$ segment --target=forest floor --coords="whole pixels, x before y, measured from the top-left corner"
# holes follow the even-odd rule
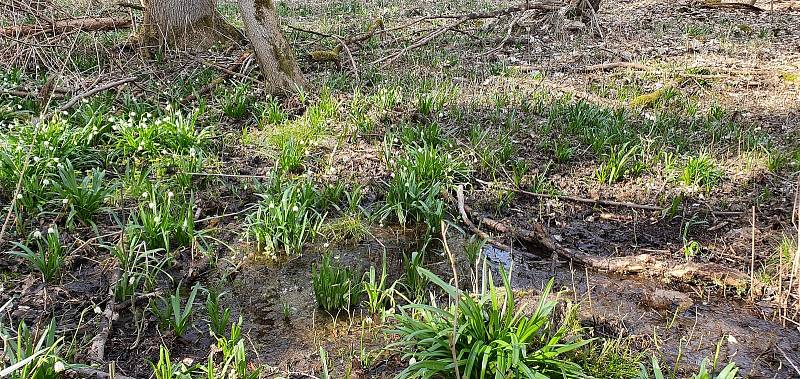
[[[690,377],[706,358],[721,366],[734,361],[744,378],[791,378],[800,375],[800,33],[800,2],[756,2],[761,11],[657,0],[604,2],[596,18],[586,23],[535,10],[453,24],[459,15],[514,6],[510,1],[290,1],[280,2],[280,16],[310,86],[299,94],[275,99],[264,94],[257,64],[245,47],[149,54],[128,45],[130,30],[0,39],[0,212],[5,222],[0,240],[0,331],[9,339],[23,322],[40,335],[55,318],[57,335],[64,337],[59,354],[70,362],[93,363],[95,343],[108,332],[100,362],[114,362],[117,374],[148,378],[163,346],[184,366],[202,365],[221,350],[210,322],[213,298],[200,291],[184,333],[175,331],[169,294],[180,304],[195,284],[221,295],[219,306],[239,323],[251,367],[263,367],[262,377],[323,377],[324,366],[336,377],[392,377],[409,363],[398,351],[383,348],[396,339],[389,331],[400,305],[434,298],[409,270],[421,265],[446,278],[453,277],[445,246],[455,253],[462,288],[479,288],[482,271],[469,253],[476,245],[496,278],[500,268],[512,271],[511,286],[532,309],[550,277],[562,300],[576,304],[580,333],[598,338],[578,360],[594,377],[639,377],[639,362],[649,367],[652,354],[676,377]],[[372,315],[365,304],[332,316],[318,308],[311,281],[324,253],[359,272],[386,263],[389,282],[398,281],[392,308]],[[140,12],[111,4],[44,9],[57,19],[85,15],[141,18]],[[459,185],[464,189],[465,214],[493,240],[480,245],[462,219],[456,198]],[[317,62],[311,55],[366,34],[364,41],[348,43],[338,62]],[[36,20],[13,6],[0,17],[0,27]],[[69,98],[123,78],[128,80],[59,111]],[[235,2],[220,2],[220,11],[240,28]],[[39,96],[48,83],[54,84],[53,101],[42,107]],[[32,263],[38,253],[51,258],[55,250],[64,261]],[[437,31],[443,32],[420,47],[402,49]],[[438,228],[443,218],[450,226],[444,239]],[[370,34],[378,19],[384,28]],[[53,116],[37,124],[41,112]]]

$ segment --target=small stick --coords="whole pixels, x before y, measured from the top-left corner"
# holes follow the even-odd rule
[[[57,112],[62,112],[68,110],[81,100],[85,98],[90,97],[96,94],[109,89],[137,80],[136,76],[131,76],[94,88],[81,94],[77,95],[70,100],[59,108],[58,107]],[[48,117],[43,117],[44,120]]]
[[[114,290],[116,282],[119,280],[121,273],[120,267],[114,267],[110,276],[108,294],[109,298],[106,305],[100,325],[100,331],[93,339],[89,351],[89,355],[90,359],[98,363],[104,361],[105,347],[111,330],[114,317],[115,303],[115,299]]]
[[[756,213],[755,206],[752,207],[751,232],[751,248],[750,271],[750,293],[751,301],[754,294],[753,290],[754,286],[755,274],[755,243]]]
[[[795,364],[781,348],[776,343],[775,346],[795,371],[799,374],[800,374],[800,368],[798,368]]]

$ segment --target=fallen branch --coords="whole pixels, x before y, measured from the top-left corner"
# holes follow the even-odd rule
[[[747,3],[729,2],[723,2],[719,0],[714,1],[712,0],[710,1],[702,1],[697,5],[701,8],[710,9],[726,9],[741,10],[750,11],[756,13],[761,13],[765,10],[752,4]]]
[[[100,325],[99,331],[92,340],[88,355],[91,360],[98,363],[104,362],[106,344],[111,331],[115,312],[115,296],[114,291],[116,283],[118,282],[121,274],[119,267],[115,267],[111,272],[109,279],[108,298]]]
[[[542,224],[535,224],[533,231],[516,227],[484,216],[463,204],[459,204],[464,213],[468,213],[481,224],[501,234],[506,234],[525,242],[542,248],[546,252],[554,253],[563,258],[574,262],[587,268],[621,274],[637,274],[668,279],[683,282],[692,282],[696,281],[711,282],[723,286],[739,288],[746,288],[749,283],[748,276],[740,271],[730,269],[719,264],[690,262],[678,264],[671,261],[659,261],[649,254],[623,257],[602,257],[568,248],[563,246],[553,239]]]
[[[512,252],[512,248],[509,246],[497,241],[489,235],[478,228],[470,219],[466,210],[464,193],[462,184],[457,187],[457,201],[459,212],[464,223],[473,233],[497,248],[508,252]],[[444,194],[448,201],[453,202],[451,195],[445,191]]]
[[[134,378],[117,374],[112,374],[89,367],[70,367],[65,370],[65,376],[74,378],[89,379],[134,379]]]
[[[59,34],[74,31],[104,31],[128,28],[132,27],[132,22],[130,18],[107,17],[109,18],[79,18],[55,21],[50,24],[30,24],[13,26],[0,29],[0,36],[9,37],[22,37],[43,32],[53,34]]]
[[[77,95],[71,99],[66,103],[58,108],[57,112],[67,111],[80,101],[86,98],[91,97],[99,93],[119,86],[137,80],[136,76],[131,76],[112,82],[94,88],[86,92]],[[44,120],[48,117],[43,117]]]
[[[523,4],[493,11],[485,12],[475,12],[457,15],[446,15],[425,17],[424,19],[454,19],[455,21],[446,24],[434,30],[428,34],[418,39],[410,45],[393,54],[387,55],[372,62],[372,65],[382,64],[384,68],[409,51],[425,45],[435,38],[449,30],[456,28],[468,21],[473,20],[496,18],[530,10],[557,11],[563,7],[550,3],[534,3],[527,1]]]
[[[631,68],[640,70],[647,71],[651,70],[651,68],[645,65],[639,63],[633,62],[608,62],[610,63],[605,63],[586,66],[579,70],[584,72],[597,71],[602,71],[614,69],[619,68]]]
[[[498,188],[502,190],[514,192],[534,197],[546,199],[553,199],[564,200],[581,203],[597,205],[609,207],[621,207],[656,212],[665,212],[671,209],[668,207],[662,207],[651,205],[640,204],[628,202],[622,202],[609,200],[585,198],[567,195],[549,194],[538,193],[512,188],[481,180],[476,178],[476,181],[486,186]],[[709,213],[715,216],[740,216],[744,212],[734,211],[710,211]]]

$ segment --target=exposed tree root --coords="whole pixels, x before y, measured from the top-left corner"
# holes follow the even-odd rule
[[[0,29],[0,36],[11,37],[21,37],[39,33],[53,34],[57,34],[74,31],[105,31],[129,28],[133,25],[130,18],[109,17],[107,18],[79,18],[55,21],[51,24],[40,24],[20,25],[3,28]]]
[[[499,233],[507,235],[574,262],[582,266],[603,271],[624,274],[635,274],[652,277],[656,277],[681,282],[710,282],[721,286],[745,289],[749,284],[749,276],[739,271],[730,269],[718,264],[686,262],[677,264],[671,261],[660,261],[649,254],[643,254],[626,257],[602,257],[568,248],[560,244],[548,233],[543,225],[537,223],[532,230],[521,228],[498,221],[482,215],[463,203],[463,188],[458,186],[459,208],[462,212],[462,217],[473,232],[477,229],[472,222],[468,222],[468,214],[478,221],[478,223]],[[485,238],[486,234],[481,232],[480,236]]]

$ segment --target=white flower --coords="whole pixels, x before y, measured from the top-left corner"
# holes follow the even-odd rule
[[[327,242],[323,244],[324,249],[325,248],[327,248],[331,245]]]
[[[148,206],[149,206],[150,209],[155,210],[156,206],[156,203],[154,202],[150,202]]]
[[[34,156],[33,158],[34,162],[38,162],[37,163],[42,159],[37,156]]]
[[[174,197],[174,193],[171,191],[169,191],[168,194],[168,198],[171,199]]]
[[[156,216],[154,219],[155,224],[156,223],[160,223],[161,219],[160,216]]]
[[[58,163],[57,166],[58,169],[63,169],[64,167],[62,163]]]
[[[189,151],[189,153],[191,157],[195,157],[196,153],[196,149],[193,147],[191,147]]]
[[[58,157],[54,157],[53,160],[55,163],[59,163],[59,159]]]
[[[293,206],[292,210],[293,212],[297,212],[299,211],[299,207],[296,205],[294,206]]]
[[[50,234],[55,234],[56,231],[55,230],[53,227],[49,227],[47,231],[49,235]]]
[[[413,365],[417,362],[415,358],[413,357],[412,356],[409,360],[409,366]]]
[[[69,199],[68,198],[64,198],[63,200],[62,198],[62,204],[67,205],[69,203]]]
[[[142,193],[141,197],[144,198],[145,198],[149,197],[149,193],[147,192],[143,192],[145,193]]]
[[[23,199],[23,195],[20,193],[18,193],[16,197],[19,200]]]
[[[44,147],[48,147],[49,145],[49,141],[44,141],[43,144]]]
[[[53,368],[56,373],[60,373],[64,371],[65,371],[65,366],[63,362],[59,361],[55,362],[55,363]]]
[[[41,232],[37,230],[38,231],[35,231],[33,235],[35,239],[36,237],[37,239],[42,237],[42,236]]]
[[[275,206],[276,205],[272,202],[270,202],[269,207],[269,209],[273,209]]]

